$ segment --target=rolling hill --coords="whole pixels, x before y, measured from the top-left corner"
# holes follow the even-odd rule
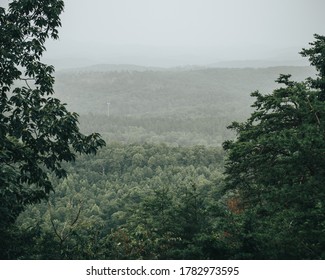
[[[81,125],[86,132],[98,131],[110,139],[129,141],[150,141],[154,138],[164,142],[179,142],[179,133],[183,134],[183,139],[197,139],[193,143],[210,143],[213,138],[213,145],[218,144],[230,136],[225,127],[235,120],[244,120],[250,114],[253,100],[250,96],[251,92],[258,90],[264,93],[269,93],[279,85],[275,81],[280,74],[292,74],[294,80],[302,80],[314,74],[314,70],[309,67],[234,68],[205,68],[196,67],[164,69],[160,68],[149,68],[131,65],[99,65],[91,67],[56,72],[56,83],[55,90],[58,97],[68,104],[69,109],[81,114]],[[190,144],[194,141],[189,141],[184,144]],[[175,136],[167,138],[171,133]],[[108,114],[108,101],[110,105]]]

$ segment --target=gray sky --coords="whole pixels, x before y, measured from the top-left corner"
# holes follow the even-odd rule
[[[48,42],[46,58],[51,59],[60,59],[67,64],[112,63],[123,63],[159,66],[168,66],[192,64],[207,64],[225,60],[268,59],[299,59],[298,51],[312,41],[314,33],[325,34],[325,0],[319,0],[90,0],[65,0],[65,11],[61,18],[63,26],[60,30],[60,40],[56,42]],[[0,4],[8,1],[0,0]]]

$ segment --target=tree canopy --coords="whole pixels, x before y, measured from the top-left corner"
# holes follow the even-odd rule
[[[130,144],[112,143],[92,157],[105,143],[97,132],[86,136],[80,132],[77,114],[67,110],[66,105],[54,96],[54,68],[41,62],[47,38],[57,39],[64,3],[60,0],[13,0],[8,9],[0,8],[0,247],[0,258],[42,259],[90,259],[99,258],[122,259],[214,259],[219,258],[240,259],[325,259],[325,188],[325,37],[318,34],[308,48],[301,52],[317,70],[316,76],[307,78],[304,82],[296,82],[287,74],[281,74],[277,80],[280,87],[269,94],[263,94],[258,91],[251,93],[256,99],[252,106],[254,111],[244,123],[234,122],[230,127],[237,135],[236,139],[224,142],[223,147],[228,152],[224,166],[224,150],[202,146],[180,147],[144,143]],[[177,127],[157,114],[156,118],[141,120],[146,127],[167,132]],[[194,123],[190,117],[178,124],[181,129],[189,127],[196,132],[209,131],[211,127],[202,125],[210,113]],[[111,122],[117,120],[139,128],[140,119],[109,118]],[[160,88],[153,83],[147,92]],[[207,74],[213,76],[215,72],[205,71],[203,77]],[[108,121],[106,115],[99,126]],[[64,179],[68,169],[71,174]],[[47,199],[46,203],[36,203]],[[211,88],[211,97],[215,94]]]
[[[78,127],[78,115],[67,110],[64,104],[52,96],[54,92],[53,88],[54,82],[53,72],[55,67],[41,63],[41,58],[45,50],[45,42],[47,38],[58,39],[58,29],[61,25],[60,16],[64,8],[64,1],[56,0],[32,1],[28,0],[17,0],[10,2],[8,10],[0,6],[0,148],[0,229],[1,233],[9,224],[13,222],[26,205],[37,202],[46,197],[52,189],[52,185],[49,179],[49,171],[60,177],[65,176],[65,171],[60,164],[64,161],[74,161],[76,153],[95,153],[97,149],[105,144],[100,135],[95,133],[88,136],[81,134]]]
[[[237,132],[237,139],[233,141],[226,141],[223,146],[228,152],[228,159],[226,165],[226,190],[240,201],[241,214],[236,218],[242,221],[236,225],[241,229],[232,233],[241,241],[241,257],[268,258],[325,258],[325,239],[323,234],[325,229],[325,191],[324,187],[325,177],[325,82],[325,36],[315,35],[315,42],[311,43],[311,48],[302,50],[301,54],[308,57],[311,63],[318,71],[316,77],[310,77],[304,82],[297,82],[290,80],[290,75],[281,75],[277,81],[282,86],[271,94],[264,95],[257,91],[251,94],[257,99],[252,106],[255,110],[247,121],[240,123],[235,122],[229,127]]]

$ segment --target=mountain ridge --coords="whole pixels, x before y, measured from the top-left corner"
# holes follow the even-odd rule
[[[250,68],[257,68],[284,67],[302,67],[309,66],[308,61],[300,60],[227,60],[223,61],[219,61],[215,63],[199,65],[194,64],[192,65],[182,65],[169,67],[149,66],[145,66],[138,64],[126,64],[94,63],[90,63],[85,66],[75,67],[71,67],[59,68],[57,72],[109,72],[115,71],[119,72],[124,71],[137,71],[141,72],[148,71],[174,71],[195,70],[215,68],[231,68],[235,69]]]

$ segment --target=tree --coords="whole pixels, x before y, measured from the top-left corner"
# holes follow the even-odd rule
[[[233,141],[226,141],[223,145],[224,149],[228,151],[228,159],[226,165],[226,189],[228,194],[237,198],[239,211],[235,214],[238,226],[231,232],[232,238],[236,237],[241,242],[240,253],[235,257],[248,258],[276,258],[312,259],[325,258],[325,240],[324,236],[325,224],[325,191],[324,187],[325,175],[325,36],[315,35],[316,42],[311,43],[311,49],[303,49],[301,54],[308,57],[312,65],[316,67],[317,73],[316,78],[309,78],[304,82],[297,82],[290,80],[290,75],[280,75],[277,82],[285,86],[275,90],[271,94],[263,95],[257,91],[251,94],[257,99],[252,106],[255,110],[247,121],[242,123],[235,122],[229,127],[237,132],[237,139]]]
[[[64,104],[52,96],[54,92],[53,88],[54,82],[53,72],[55,67],[41,63],[41,58],[45,50],[45,41],[49,38],[58,39],[58,29],[61,25],[60,16],[64,8],[64,3],[60,0],[15,0],[10,3],[8,9],[0,8],[0,150],[0,231],[3,238],[6,227],[14,222],[19,213],[28,205],[46,198],[53,189],[48,173],[53,173],[60,178],[66,174],[61,162],[74,160],[77,153],[95,153],[97,149],[105,144],[97,133],[86,136],[79,131],[78,124],[78,115],[67,110]]]

